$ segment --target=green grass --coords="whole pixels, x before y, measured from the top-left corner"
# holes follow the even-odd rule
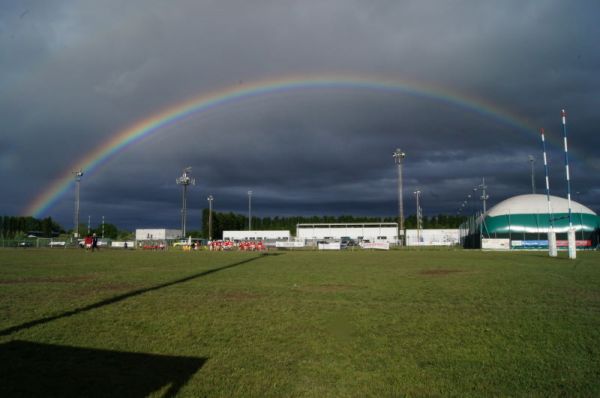
[[[472,251],[290,252],[265,256],[253,253],[101,251],[93,254],[77,250],[6,250],[0,250],[0,376],[0,396],[37,395],[44,392],[64,396],[116,395],[245,396],[518,396],[600,396],[600,252],[578,252],[578,260],[550,259],[544,252],[502,253]]]

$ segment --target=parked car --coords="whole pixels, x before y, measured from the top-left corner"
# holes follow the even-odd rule
[[[341,247],[344,248],[345,248],[358,245],[357,244],[356,241],[349,237],[341,237]]]

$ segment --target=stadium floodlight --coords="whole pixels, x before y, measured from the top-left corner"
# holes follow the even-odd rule
[[[248,230],[251,231],[252,229],[252,224],[251,226],[252,218],[251,209],[251,205],[252,191],[250,190],[246,193],[248,193]]]
[[[75,175],[76,186],[75,195],[74,222],[74,238],[79,238],[79,225],[80,203],[80,185],[81,179],[84,174],[81,169],[78,171],[72,173]]]
[[[183,173],[180,177],[176,178],[176,182],[178,185],[182,185],[182,204],[181,217],[182,233],[182,237],[185,237],[186,233],[186,213],[187,187],[190,185],[195,185],[195,179],[190,176],[192,167],[188,167],[183,169]]]
[[[211,240],[212,240],[212,203],[214,199],[212,195],[208,195],[207,199],[209,203],[209,212],[208,231],[208,239]]]
[[[399,147],[393,152],[393,157],[397,165],[398,177],[398,201],[399,223],[399,238],[401,245],[404,245],[404,222],[403,199],[403,189],[402,172],[403,160],[406,155],[404,151],[403,153]]]
[[[536,193],[535,182],[535,171],[534,167],[535,161],[536,161],[534,156],[533,155],[529,155],[528,158],[529,161],[531,166],[531,178],[532,194],[534,194]]]

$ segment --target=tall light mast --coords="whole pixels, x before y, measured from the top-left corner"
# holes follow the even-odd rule
[[[212,240],[212,203],[214,199],[212,195],[209,195],[207,198],[209,205],[209,211],[208,230],[208,238],[211,242]]]
[[[531,165],[531,178],[532,194],[534,194],[536,193],[535,182],[535,172],[534,170],[535,158],[533,155],[529,155],[528,159]]]
[[[248,193],[248,230],[251,231],[252,229],[252,220],[251,205],[252,191],[250,190],[246,193]]]
[[[80,185],[81,179],[84,174],[82,170],[80,170],[72,173],[75,175],[76,186],[75,193],[74,223],[74,238],[79,238],[79,225],[80,203]]]
[[[422,219],[422,214],[420,204],[420,200],[419,202],[421,191],[417,189],[414,193],[414,194],[416,198],[416,211],[417,231],[417,242],[420,243],[421,241],[421,229],[422,227],[421,223]]]
[[[398,177],[398,201],[399,223],[399,240],[401,245],[404,245],[404,221],[403,198],[403,189],[402,172],[403,160],[406,155],[400,148],[397,148],[393,154],[393,158],[394,158],[397,165]]]
[[[190,173],[192,168],[188,167],[183,169],[183,173],[180,177],[176,178],[176,182],[178,185],[182,185],[182,202],[181,219],[182,233],[182,237],[186,237],[186,223],[187,211],[186,206],[187,202],[187,187],[190,185],[195,185],[195,179],[191,177]]]
[[[489,197],[486,192],[487,186],[485,183],[485,179],[483,176],[482,180],[482,184],[478,186],[482,190],[482,194],[480,198],[482,200],[483,212],[483,213],[484,218],[487,210],[486,206],[487,200]]]

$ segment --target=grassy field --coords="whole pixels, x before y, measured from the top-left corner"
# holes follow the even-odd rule
[[[266,255],[247,253],[101,251],[93,254],[75,250],[0,249],[0,396],[30,395],[87,396],[334,396],[600,396],[600,252],[579,253],[576,261],[548,258],[544,252],[512,253],[484,253],[477,251],[285,252]]]

